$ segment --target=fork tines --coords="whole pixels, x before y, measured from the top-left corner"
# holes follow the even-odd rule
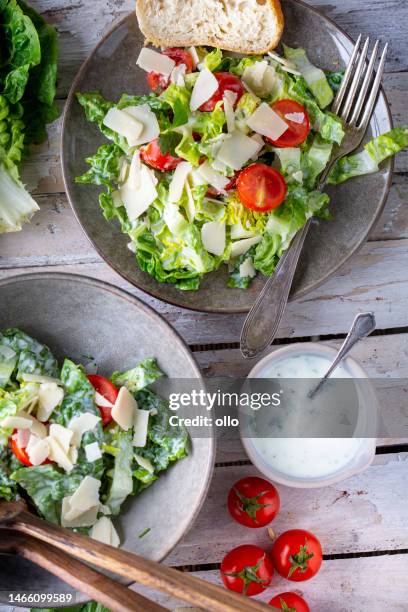
[[[370,41],[368,36],[362,45],[362,35],[360,34],[355,45],[340,87],[332,107],[333,112],[340,116],[345,122],[359,130],[366,129],[376,102],[386,59],[388,44],[385,45],[381,54],[377,70],[374,69],[377,60],[380,42],[376,39],[371,55],[368,59]]]

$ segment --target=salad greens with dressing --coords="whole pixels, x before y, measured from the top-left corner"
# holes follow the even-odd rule
[[[272,276],[280,257],[296,233],[311,216],[329,219],[329,196],[316,190],[317,180],[329,161],[333,147],[341,143],[344,133],[341,120],[327,110],[342,79],[342,72],[325,73],[310,62],[304,50],[284,47],[284,58],[272,52],[266,56],[230,57],[218,49],[166,49],[161,54],[147,48],[142,50],[137,62],[146,72],[153,93],[137,97],[124,92],[117,103],[105,99],[99,92],[76,93],[89,121],[96,123],[109,142],[102,144],[94,155],[87,159],[88,171],[75,179],[79,183],[89,183],[105,187],[98,199],[105,218],[118,221],[123,232],[129,236],[129,249],[134,252],[138,266],[159,282],[170,283],[183,290],[197,290],[202,277],[225,264],[229,267],[229,287],[246,288],[257,273]],[[330,173],[329,183],[338,184],[350,178],[376,172],[381,162],[408,145],[408,127],[399,127],[374,139],[359,153],[343,158]]]
[[[186,456],[188,451],[188,434],[184,428],[169,425],[168,403],[148,387],[163,375],[154,358],[147,358],[131,370],[112,373],[110,380],[98,375],[87,375],[83,367],[66,358],[61,368],[48,347],[18,329],[8,329],[0,335],[0,497],[9,501],[28,496],[40,515],[51,522],[78,529],[100,540],[118,546],[119,540],[110,518],[118,515],[126,498],[138,494],[151,484],[174,462]]]

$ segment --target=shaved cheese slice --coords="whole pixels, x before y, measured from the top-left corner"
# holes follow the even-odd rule
[[[134,145],[140,145],[148,143],[156,138],[160,135],[160,127],[156,115],[150,108],[148,104],[143,104],[136,106],[128,106],[123,109],[124,112],[143,124],[143,129],[139,137],[135,141]]]
[[[78,458],[78,449],[74,446],[72,446],[69,448],[68,457],[72,464],[76,465]]]
[[[89,510],[74,519],[68,519],[67,516],[71,511],[71,507],[70,503],[71,497],[66,497],[62,499],[61,521],[61,525],[68,528],[89,527],[95,524],[97,519],[97,515],[99,510],[99,505],[89,509]]]
[[[114,404],[113,404],[107,399],[102,395],[96,391],[95,392],[95,403],[99,406],[108,408],[112,408]]]
[[[251,159],[255,160],[258,158],[259,154],[263,147],[264,147],[265,143],[261,135],[256,133],[251,136],[251,137],[254,141],[258,143],[259,147],[259,149]]]
[[[28,444],[31,434],[30,430],[28,429],[17,429],[17,432],[13,436],[17,443],[20,448],[25,448]]]
[[[302,183],[303,179],[303,171],[299,170],[300,171],[297,171],[292,174],[292,178],[297,181],[297,182]]]
[[[49,445],[49,458],[57,463],[64,470],[69,473],[73,468],[73,464],[69,458],[67,454],[56,439],[52,437],[47,438]]]
[[[256,153],[260,151],[261,145],[240,131],[237,130],[232,133],[230,138],[224,141],[217,155],[217,159],[235,170],[240,170],[246,162],[248,162]]]
[[[257,95],[261,95],[265,94],[263,81],[265,73],[269,63],[265,60],[261,60],[263,61],[258,61],[245,68],[242,76],[242,80],[246,85],[250,87],[253,92]]]
[[[292,113],[286,113],[285,115],[285,119],[286,119],[293,122],[298,124],[302,124],[305,118],[305,116],[303,112],[294,112]]]
[[[80,484],[70,499],[70,510],[65,517],[69,520],[76,518],[85,512],[96,506],[99,507],[99,490],[101,485],[101,481],[91,476],[87,475]]]
[[[252,278],[256,276],[256,271],[253,265],[251,256],[249,257],[240,265],[239,269],[239,273],[242,278],[244,278],[248,277]]]
[[[242,225],[241,222],[236,223],[238,224],[231,225],[231,229],[230,233],[232,241],[233,240],[237,240],[246,238],[250,238],[254,236],[254,232],[246,230]]]
[[[2,420],[1,426],[6,429],[10,428],[11,429],[30,429],[32,422],[30,419],[19,416],[8,416]]]
[[[98,443],[97,442],[93,442],[84,446],[84,448],[86,456],[88,462],[92,462],[97,461],[97,460],[102,458],[102,453]]]
[[[39,421],[32,415],[25,411],[21,410],[16,416],[19,418],[25,419],[30,421],[30,425],[29,427],[30,431],[36,435],[40,438],[45,438],[47,435],[47,429],[45,425]]]
[[[256,236],[252,238],[249,238],[233,242],[231,249],[231,258],[236,257],[248,251],[249,248],[254,245],[259,243],[262,239],[262,236]]]
[[[269,105],[263,102],[247,120],[247,125],[256,132],[273,140],[277,140],[281,135],[287,131],[288,126],[282,118],[275,112],[272,109]]]
[[[212,97],[214,93],[218,90],[218,81],[212,72],[206,68],[202,69],[195,83],[190,100],[190,107],[191,111],[195,111],[199,109],[199,107]]]
[[[192,171],[192,167],[191,163],[185,161],[178,164],[174,172],[169,188],[169,202],[177,202],[181,199],[188,174]]]
[[[136,460],[139,465],[150,473],[154,473],[154,467],[150,460],[137,454],[134,455],[134,456]]]
[[[122,429],[129,430],[133,425],[135,409],[138,407],[136,401],[126,387],[121,387],[113,408],[112,409],[111,414],[114,421],[119,424]]]
[[[39,404],[36,415],[38,420],[42,422],[48,421],[53,411],[62,401],[64,397],[64,392],[62,388],[58,386],[54,381],[50,383],[41,383],[38,394]]]
[[[40,465],[48,458],[50,450],[49,444],[47,439],[41,439],[36,436],[32,434],[31,435],[29,443],[26,448],[26,451],[31,462],[34,467]],[[33,442],[31,441],[33,438]]]
[[[118,547],[120,544],[120,540],[111,520],[105,516],[99,519],[94,525],[90,533],[90,537],[96,540],[114,547]]]
[[[196,209],[194,200],[191,188],[188,182],[189,181],[186,181],[185,186],[187,194],[187,204],[186,202],[185,208],[188,220],[191,223],[193,223],[195,216]]]
[[[157,52],[149,48],[144,47],[141,50],[136,63],[140,68],[148,72],[153,72],[169,76],[176,64],[175,61],[166,55]]]
[[[185,85],[185,81],[184,77],[186,73],[186,66],[184,63],[177,65],[174,67],[170,76],[170,81],[178,86],[184,87]]]
[[[147,440],[148,425],[150,414],[149,410],[142,410],[136,407],[134,415],[134,430],[133,445],[140,448],[145,447]]]
[[[102,123],[107,127],[117,133],[125,137],[130,147],[137,145],[138,139],[142,132],[144,127],[142,123],[124,111],[112,106],[108,111],[105,116]]]
[[[83,433],[87,431],[93,430],[97,424],[101,421],[101,418],[92,413],[86,412],[72,418],[68,424],[68,428],[72,430],[73,434],[72,443],[78,446],[80,445]]]
[[[128,181],[120,188],[120,195],[130,220],[132,221],[136,219],[145,212],[152,202],[157,198],[156,179],[153,172],[148,169],[144,164],[141,164],[140,179],[140,188],[135,190],[131,184],[130,186]]]
[[[58,424],[52,423],[49,428],[49,436],[55,439],[60,445],[66,454],[68,454],[71,442],[74,432],[67,428]]]
[[[141,183],[141,166],[140,151],[136,149],[133,154],[128,176],[127,183],[129,187],[136,190],[140,189]]]
[[[22,373],[21,377],[24,382],[43,383],[55,383],[60,386],[64,385],[63,384],[60,380],[56,378],[43,375],[27,373]]]
[[[226,231],[225,222],[219,222],[213,221],[203,224],[201,231],[201,236],[204,248],[210,253],[219,256],[223,254],[226,244]]]
[[[231,180],[229,178],[224,176],[212,168],[206,160],[197,170],[197,171],[206,182],[222,193],[225,192],[225,188]]]
[[[235,121],[235,115],[234,106],[237,96],[237,94],[228,90],[225,90],[223,99],[224,105],[224,109],[227,125],[228,132],[230,133],[234,132],[236,128]],[[231,93],[233,95],[227,95]]]
[[[188,48],[188,52],[189,52],[192,58],[193,62],[193,68],[195,69],[200,62],[200,58],[199,57],[195,46],[192,46]]]

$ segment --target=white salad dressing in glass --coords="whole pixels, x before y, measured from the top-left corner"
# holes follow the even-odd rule
[[[354,385],[345,382],[343,394],[337,386],[335,392],[329,382],[325,384],[312,400],[306,396],[317,383],[311,379],[322,378],[331,362],[327,356],[305,353],[296,355],[287,355],[278,360],[267,362],[257,374],[257,378],[281,379],[282,417],[277,423],[267,423],[268,416],[265,410],[257,416],[256,431],[265,431],[265,427],[269,427],[269,438],[253,437],[252,442],[254,448],[268,465],[285,475],[296,478],[319,478],[329,476],[345,467],[357,454],[362,444],[362,438],[352,438],[355,427],[355,410],[358,397],[354,392]],[[351,374],[341,363],[333,373],[332,378],[351,379]],[[308,430],[316,436],[319,429],[326,436],[328,431],[337,437],[285,437],[285,431],[288,436],[307,436]],[[293,379],[305,379],[299,380],[294,384]]]

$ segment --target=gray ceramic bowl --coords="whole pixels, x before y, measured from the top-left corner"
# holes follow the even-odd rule
[[[225,268],[206,276],[197,292],[179,291],[170,285],[160,284],[147,274],[138,269],[134,256],[126,247],[128,238],[120,232],[119,226],[105,221],[98,205],[98,187],[74,184],[74,178],[86,170],[85,158],[93,153],[104,140],[96,127],[86,122],[83,111],[75,99],[75,92],[99,90],[109,99],[116,100],[122,92],[142,94],[147,92],[146,74],[134,64],[145,39],[139,30],[135,14],[130,14],[113,28],[102,40],[82,67],[73,84],[66,107],[62,135],[62,161],[66,191],[78,220],[93,245],[106,262],[131,283],[148,293],[169,303],[200,311],[232,313],[248,311],[265,283],[265,277],[257,278],[249,290],[231,289],[226,287],[227,272]],[[365,241],[382,210],[390,187],[392,162],[383,164],[381,172],[367,177],[355,179],[338,187],[327,189],[331,196],[333,220],[314,225],[308,235],[294,283],[291,299],[299,298],[318,286],[336,272]],[[283,7],[285,18],[284,42],[291,46],[303,46],[314,63],[326,69],[338,69],[346,64],[353,47],[351,39],[338,27],[313,8],[297,0],[285,0]],[[381,93],[366,139],[386,131],[392,127],[389,108],[385,96]]]
[[[10,326],[19,327],[48,345],[59,359],[67,356],[80,363],[87,363],[90,355],[96,359],[101,374],[131,367],[147,356],[155,356],[167,377],[201,379],[200,371],[188,348],[174,330],[154,311],[135,298],[112,286],[86,277],[54,273],[43,273],[20,276],[0,281],[0,331]],[[156,482],[139,496],[129,500],[118,522],[124,548],[158,561],[164,559],[190,527],[197,515],[206,495],[213,469],[214,447],[213,431],[209,430],[207,438],[193,439],[189,456],[175,464]],[[68,587],[43,570],[16,557],[0,555],[0,603],[8,603],[5,591],[70,592]],[[152,529],[142,540],[138,536],[146,528]]]

